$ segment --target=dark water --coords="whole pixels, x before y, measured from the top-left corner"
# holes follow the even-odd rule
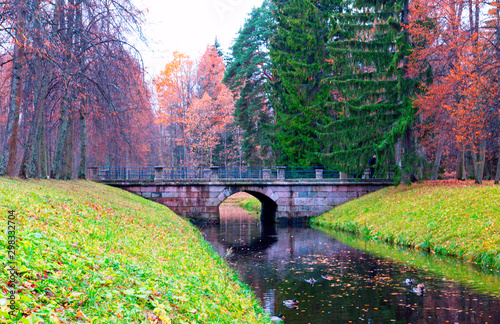
[[[215,249],[239,274],[241,279],[254,290],[264,309],[272,315],[282,313],[285,317],[284,323],[500,323],[500,298],[477,289],[467,287],[454,278],[446,278],[430,270],[414,269],[400,262],[393,262],[349,246],[322,232],[303,225],[282,225],[263,227],[257,216],[237,207],[226,206],[221,209],[221,225],[199,224],[208,241]],[[476,286],[500,283],[499,274],[481,275],[472,274],[473,278],[486,278],[483,283],[475,281]],[[405,283],[406,278],[413,278],[416,283],[424,283],[426,292],[421,296]],[[298,308],[290,309],[283,305],[283,301],[294,298],[300,302]],[[313,284],[305,281],[311,277],[318,281]]]

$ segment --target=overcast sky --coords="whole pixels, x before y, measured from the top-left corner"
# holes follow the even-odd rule
[[[196,59],[203,53],[208,44],[213,44],[216,36],[224,51],[228,50],[252,8],[260,6],[264,0],[133,0],[139,9],[147,9],[146,16],[146,22],[143,28],[144,33],[148,40],[149,48],[139,45],[148,73],[152,76],[158,74],[172,57],[172,53],[176,50],[188,54],[191,58]]]

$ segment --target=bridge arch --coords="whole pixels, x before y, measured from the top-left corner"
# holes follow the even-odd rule
[[[217,209],[228,198],[233,195],[240,192],[244,192],[249,194],[258,199],[261,204],[261,214],[260,218],[263,223],[271,223],[276,221],[276,213],[278,206],[275,200],[274,201],[271,197],[275,198],[277,201],[277,196],[271,192],[267,189],[261,188],[250,188],[238,186],[225,187],[222,193],[218,198],[219,202],[217,205]]]

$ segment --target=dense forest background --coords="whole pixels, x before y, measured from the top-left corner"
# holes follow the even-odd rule
[[[111,167],[156,165],[194,167],[213,165],[226,166],[321,166],[361,176],[373,154],[377,156],[376,177],[394,176],[401,181],[444,178],[474,179],[478,182],[500,178],[500,90],[498,84],[500,68],[500,4],[494,1],[478,0],[272,0],[253,10],[236,36],[230,53],[222,53],[216,40],[199,59],[177,52],[151,84],[146,82],[140,54],[128,41],[131,37],[140,38],[141,14],[129,0],[59,0],[51,2],[40,0],[2,1],[0,11],[0,174],[33,178],[48,177],[60,179],[84,178],[87,166]]]

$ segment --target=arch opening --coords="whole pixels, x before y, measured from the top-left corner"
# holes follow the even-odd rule
[[[276,218],[277,204],[271,198],[264,194],[260,192],[252,190],[241,189],[232,187],[234,188],[226,188],[227,192],[226,195],[226,199],[220,203],[218,207],[231,196],[240,192],[246,193],[258,199],[261,204],[261,212],[260,219],[263,224],[272,223],[276,223]]]
[[[243,191],[253,196],[258,199],[261,203],[261,214],[260,218],[262,223],[273,223],[276,221],[276,217],[277,205],[271,198],[266,195],[263,194],[255,191]]]
[[[246,210],[242,210],[242,200],[247,199],[250,197],[258,199],[265,214],[269,211],[270,202],[268,200],[266,208],[261,200],[255,195],[245,191],[239,191],[234,194],[226,198],[219,206],[219,221],[221,233],[219,239],[221,244],[230,249],[232,254],[237,255],[245,255],[265,250],[269,248],[277,242],[277,231],[276,222],[268,220],[274,219],[274,215],[268,215],[268,218],[262,217],[258,218],[258,211],[254,209],[257,213]],[[257,193],[263,199],[268,196]],[[232,233],[231,239],[227,238],[228,233]],[[277,210],[271,206],[271,212]],[[256,225],[256,222],[261,224]],[[260,236],[257,232],[260,231]]]

